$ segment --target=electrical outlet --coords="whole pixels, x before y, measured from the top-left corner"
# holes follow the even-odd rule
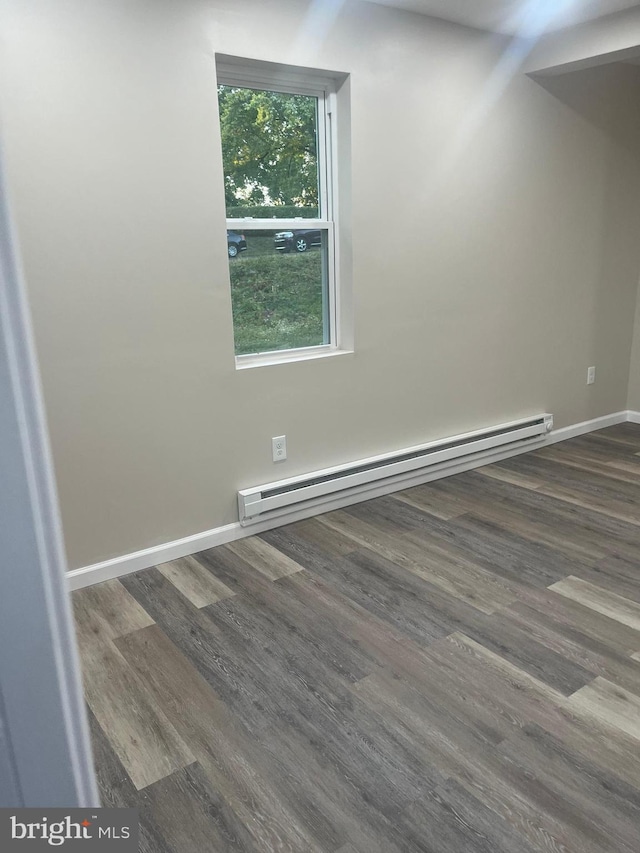
[[[591,385],[595,383],[596,375],[596,366],[592,366],[588,368],[587,377],[587,385]]]
[[[275,437],[272,438],[272,456],[273,462],[280,462],[286,460],[287,458],[286,435]]]

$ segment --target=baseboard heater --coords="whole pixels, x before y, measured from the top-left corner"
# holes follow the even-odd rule
[[[327,501],[329,496],[336,497],[338,493],[359,493],[387,481],[391,484],[397,481],[399,489],[408,477],[414,478],[422,473],[452,467],[466,457],[479,457],[497,449],[522,448],[539,443],[553,427],[553,415],[542,414],[531,418],[514,421],[424,444],[287,479],[238,491],[238,498],[240,523],[244,526]]]

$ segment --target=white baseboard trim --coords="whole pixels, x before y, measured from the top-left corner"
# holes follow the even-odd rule
[[[69,587],[73,590],[123,576],[146,568],[193,554],[206,549],[227,543],[246,535],[238,522],[236,522],[194,535],[158,545],[71,571],[67,573]]]
[[[547,443],[554,443],[589,433],[597,430],[627,422],[630,414],[628,411],[619,411],[619,412],[597,418],[552,431],[547,438]]]
[[[320,504],[283,513],[281,517],[272,518],[243,527],[237,522],[226,525],[68,572],[67,577],[70,590],[74,590],[119,577],[166,562],[194,554],[207,549],[340,508],[487,465],[554,443],[625,422],[640,423],[640,412],[622,411],[556,430],[534,445],[530,444],[523,448],[496,449],[481,453],[452,464],[446,463],[416,474],[401,477],[379,484],[369,484],[338,496],[330,496]]]

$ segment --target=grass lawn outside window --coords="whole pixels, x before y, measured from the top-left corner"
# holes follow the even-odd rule
[[[311,248],[303,254],[295,252],[286,254],[275,250],[273,237],[247,234],[248,251],[229,261],[236,355],[319,346],[325,343],[323,324],[323,247]]]

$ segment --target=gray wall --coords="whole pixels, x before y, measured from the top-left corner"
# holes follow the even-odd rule
[[[628,408],[633,411],[640,411],[640,282],[635,316],[634,334],[629,379]]]
[[[626,408],[639,262],[636,250],[637,174],[614,113],[624,110],[616,68],[596,80],[604,95],[591,116],[592,71],[573,74],[560,93],[520,74],[503,89],[492,72],[506,43],[467,28],[348,0],[325,40],[300,39],[309,3],[292,0],[136,0],[2,0],[2,103],[10,172],[36,329],[70,565],[77,567],[233,522],[236,489],[542,411],[554,412],[559,427]],[[214,62],[215,51],[344,71],[351,73],[353,295],[355,310],[355,354],[323,360],[236,371],[234,364]],[[288,434],[289,461],[274,468],[270,455],[270,436]],[[597,385],[586,388],[586,369],[598,367]]]

